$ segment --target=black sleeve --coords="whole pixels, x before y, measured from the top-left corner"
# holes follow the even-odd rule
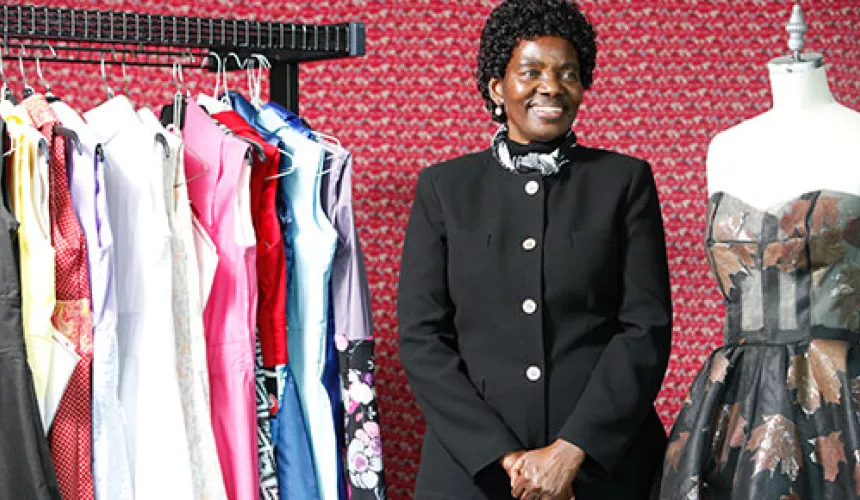
[[[558,436],[580,447],[609,474],[628,450],[651,408],[662,383],[670,354],[672,321],[671,296],[663,227],[657,192],[650,166],[645,162],[633,175],[628,190],[624,250],[620,259],[623,274],[621,307],[617,316],[623,329],[608,344],[596,366],[579,401]]]
[[[406,232],[401,265],[398,298],[398,308],[401,361],[419,405],[428,424],[446,449],[472,477],[505,454],[523,447],[495,410],[485,402],[468,376],[458,349],[457,334],[453,319],[455,310],[449,295],[447,276],[447,247],[444,218],[430,171],[425,169],[419,176],[416,194]]]

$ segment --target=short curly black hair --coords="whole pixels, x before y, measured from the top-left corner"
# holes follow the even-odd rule
[[[477,84],[486,105],[494,120],[501,122],[507,121],[505,115],[497,116],[492,112],[495,106],[490,96],[489,83],[492,78],[503,78],[514,49],[517,43],[522,40],[529,40],[544,36],[558,36],[571,42],[577,51],[580,67],[580,80],[585,90],[591,87],[597,50],[593,26],[572,0],[505,0],[491,12],[482,31],[478,57]]]

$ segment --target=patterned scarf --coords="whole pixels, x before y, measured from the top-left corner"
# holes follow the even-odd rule
[[[496,160],[507,170],[518,173],[531,173],[536,171],[545,176],[556,174],[571,161],[566,155],[570,148],[576,146],[576,136],[572,130],[560,138],[546,143],[538,142],[533,142],[526,145],[521,145],[513,142],[509,139],[507,126],[502,125],[493,137],[491,149]]]

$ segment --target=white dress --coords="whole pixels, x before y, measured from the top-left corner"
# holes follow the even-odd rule
[[[177,370],[194,485],[194,500],[215,500],[227,498],[221,467],[218,458],[210,414],[208,365],[199,285],[200,281],[190,205],[186,185],[183,144],[181,138],[165,130],[154,114],[149,109],[141,109],[137,112],[142,122],[155,131],[162,134],[169,146],[170,156],[164,163],[163,185],[171,234],[173,282],[173,308],[176,345]]]
[[[177,372],[172,293],[172,253],[163,184],[165,149],[156,139],[155,131],[142,123],[127,98],[119,95],[84,114],[104,147],[107,159],[106,186],[116,253],[116,261],[120,379],[120,399],[126,410],[129,452],[135,498],[142,500],[193,499],[193,483]]]
[[[58,101],[51,104],[52,109],[64,126],[76,132],[80,143],[80,149],[71,148],[70,187],[74,209],[86,237],[93,313],[93,384],[92,388],[93,470],[96,500],[129,500],[133,499],[124,423],[124,411],[119,400],[119,375],[117,329],[117,312],[113,239],[105,189],[104,164],[96,159],[98,140],[94,133],[76,112],[65,103]]]

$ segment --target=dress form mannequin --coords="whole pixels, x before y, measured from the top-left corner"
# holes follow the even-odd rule
[[[787,30],[790,34],[789,47],[795,54],[771,60],[768,65],[773,101],[772,109],[717,135],[709,146],[707,160],[708,194],[723,192],[729,194],[762,211],[811,191],[824,190],[845,192],[860,196],[860,114],[836,102],[829,89],[822,55],[808,53],[800,54],[806,29],[800,6],[795,4]]]
[[[860,378],[860,350],[855,349],[860,328],[860,133],[860,115],[836,103],[828,87],[821,55],[799,54],[805,29],[799,6],[795,6],[789,26],[791,55],[769,62],[774,108],[715,137],[708,151],[709,198],[705,243],[707,256],[724,302],[723,344],[713,351],[695,377],[670,435],[659,498],[666,500],[805,499],[829,500],[860,499],[860,423],[860,400],[849,395],[853,381]],[[834,397],[823,397],[821,390],[829,383]],[[829,456],[838,457],[836,467],[826,466]]]

